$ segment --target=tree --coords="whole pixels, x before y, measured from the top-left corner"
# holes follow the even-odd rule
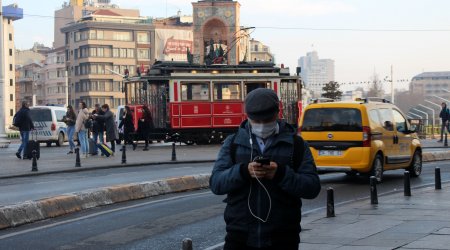
[[[322,94],[322,97],[326,98],[335,99],[340,99],[342,95],[342,91],[339,90],[340,85],[337,82],[331,81],[325,85],[322,89],[325,93]]]
[[[367,97],[380,97],[380,98],[384,96],[384,92],[382,87],[382,83],[378,75],[379,74],[374,73],[371,80],[372,82],[368,92],[367,93]]]

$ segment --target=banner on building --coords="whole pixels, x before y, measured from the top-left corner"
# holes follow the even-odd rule
[[[174,60],[175,61],[187,61],[187,51],[188,47],[192,53],[193,43],[193,32],[190,30],[161,29],[160,29],[157,29],[155,36],[155,57],[157,60],[168,61]]]

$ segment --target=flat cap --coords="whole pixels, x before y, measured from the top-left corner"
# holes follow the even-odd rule
[[[274,117],[279,111],[279,100],[277,94],[272,90],[263,88],[259,88],[252,91],[246,96],[245,101],[245,110],[249,119],[261,121],[268,120]]]

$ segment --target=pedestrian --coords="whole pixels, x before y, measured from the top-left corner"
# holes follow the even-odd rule
[[[154,128],[154,126],[151,112],[148,106],[144,105],[142,109],[143,111],[142,118],[139,120],[138,125],[138,130],[140,137],[144,139],[145,143],[145,147],[144,147],[143,151],[148,151],[149,139],[149,135],[152,131]]]
[[[248,249],[265,249],[269,250],[284,249],[297,249],[300,241],[301,199],[313,199],[319,194],[321,187],[315,164],[309,147],[297,133],[295,128],[283,121],[277,119],[279,112],[279,100],[275,92],[268,89],[260,88],[250,92],[245,100],[245,109],[248,119],[243,121],[235,135],[229,136],[225,141],[219,153],[210,178],[210,187],[213,193],[219,195],[228,195],[225,200],[227,204],[224,214],[226,225],[225,250]]]
[[[123,127],[124,133],[124,144],[130,144],[133,146],[133,150],[135,150],[137,146],[137,143],[133,142],[133,134],[135,131],[134,123],[133,122],[133,118],[131,110],[129,106],[125,106],[125,108],[123,114],[122,119],[119,125],[119,129]]]
[[[87,132],[88,134],[88,128],[86,128],[86,123],[90,122],[89,121],[89,112],[88,110],[85,102],[80,102],[79,105],[79,110],[75,126],[75,131],[78,135],[78,139],[80,143],[82,156],[83,158],[87,158],[89,153]]]
[[[448,108],[446,103],[444,102],[443,101],[441,105],[442,107],[441,111],[439,115],[439,116],[441,119],[441,127],[440,140],[438,140],[438,142],[442,142],[443,140],[443,136],[446,129],[448,130],[447,126],[449,125],[447,124],[450,118],[450,112]]]
[[[67,127],[67,133],[70,149],[70,151],[66,154],[73,154],[74,152],[75,145],[74,140],[75,126],[77,118],[76,114],[72,106],[70,105],[68,105],[66,114],[63,120],[66,123]]]
[[[93,139],[95,143],[95,144],[102,143],[104,142],[104,138],[105,124],[103,120],[99,119],[93,119],[92,131],[93,135]],[[93,116],[96,114],[100,115],[104,115],[105,114],[102,110],[100,104],[95,104],[95,107],[92,113],[92,117]],[[98,149],[96,146],[95,153],[92,155],[97,155],[98,153]]]
[[[34,130],[34,126],[30,113],[29,104],[27,101],[23,101],[21,109],[15,114],[14,118],[13,125],[19,128],[21,140],[21,143],[16,154],[17,158],[21,159],[21,153],[23,150],[23,159],[29,159],[27,155],[26,156],[27,144],[29,140],[30,133],[31,132],[29,131]]]
[[[111,147],[110,147],[113,152],[115,152],[115,141],[119,139],[118,131],[116,125],[114,118],[114,114],[111,112],[108,104],[104,104],[101,108],[104,113],[103,115],[95,114],[93,115],[94,119],[94,120],[98,120],[103,122],[105,124],[106,134],[106,141],[110,143]]]

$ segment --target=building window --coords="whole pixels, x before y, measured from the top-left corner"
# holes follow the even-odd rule
[[[10,66],[10,71],[13,71],[13,65],[12,64],[8,65]]]
[[[12,109],[10,109],[10,116],[13,117],[14,115],[14,110]]]
[[[10,86],[13,86],[14,82],[13,83],[13,79],[10,79]]]
[[[132,41],[132,37],[131,32],[113,32],[113,40],[118,41]]]
[[[149,35],[146,31],[145,33],[143,32],[139,32],[137,35],[137,42],[142,44],[146,44],[150,43]]]
[[[14,40],[12,38],[12,33],[9,33],[9,41],[10,41]]]
[[[9,55],[12,56],[13,54],[13,50],[11,49],[9,49]]]
[[[11,19],[8,18],[8,24],[11,24]]]
[[[150,59],[150,54],[149,49],[138,49],[137,52],[138,59]]]
[[[14,97],[13,94],[10,94],[10,101],[14,101]]]

